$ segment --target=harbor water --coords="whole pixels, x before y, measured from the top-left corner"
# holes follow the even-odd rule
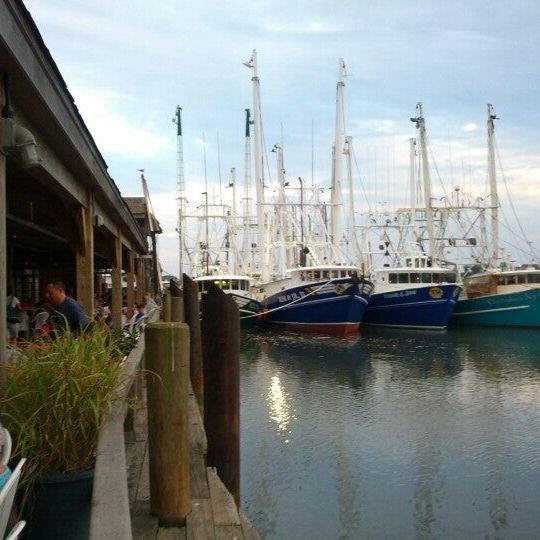
[[[241,359],[241,498],[243,508],[264,539],[487,539],[525,539],[540,538],[540,331],[491,329],[453,329],[435,332],[365,329],[358,338],[346,339],[289,334],[255,333],[243,336]]]

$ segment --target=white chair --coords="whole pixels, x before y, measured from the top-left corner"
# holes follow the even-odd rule
[[[27,458],[22,458],[12,473],[9,479],[0,492],[0,538],[4,538],[5,533],[13,504],[14,498],[21,474],[21,470]]]
[[[17,523],[16,524],[5,539],[6,540],[16,540],[18,539],[21,532],[24,528],[27,522],[22,520]]]
[[[34,337],[38,336],[42,326],[43,326],[48,319],[50,314],[46,311],[39,311],[35,316],[33,320],[34,324]]]
[[[0,461],[3,465],[7,466],[11,455],[12,444],[12,440],[9,432],[6,428],[0,427],[0,431],[2,432],[3,436],[3,446],[1,449],[0,457],[1,457]],[[1,441],[1,436],[0,439]]]

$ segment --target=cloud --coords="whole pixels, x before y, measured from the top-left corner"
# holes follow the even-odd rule
[[[150,122],[145,125],[144,120],[137,116],[137,123],[133,122],[126,114],[122,114],[121,109],[127,104],[133,104],[134,100],[131,96],[103,90],[83,88],[74,84],[73,93],[77,106],[87,126],[91,132],[101,152],[115,154],[124,157],[134,156],[148,158],[155,157],[161,150],[171,150],[173,146],[167,138],[156,134]]]
[[[472,122],[468,122],[470,123],[466,123],[463,127],[463,131],[468,132],[474,132],[478,130],[479,128],[480,127],[476,124]]]

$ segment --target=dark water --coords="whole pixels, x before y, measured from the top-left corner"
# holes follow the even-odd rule
[[[452,330],[445,332],[386,331],[365,329],[360,337],[351,340],[281,334],[254,334],[244,339],[241,361],[242,485],[242,506],[264,539],[509,539],[540,538],[540,332],[512,330]]]

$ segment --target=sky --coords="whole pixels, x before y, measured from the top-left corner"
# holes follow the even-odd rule
[[[178,104],[182,109],[184,168],[188,203],[191,208],[204,203],[205,175],[213,198],[224,192],[234,166],[238,183],[243,179],[245,109],[252,107],[251,71],[242,65],[256,48],[258,55],[265,153],[276,143],[283,145],[286,178],[304,177],[323,187],[330,185],[331,149],[334,136],[337,60],[343,58],[347,67],[345,94],[346,132],[353,137],[358,188],[357,210],[405,206],[408,181],[409,138],[417,135],[412,122],[417,101],[423,104],[432,162],[433,195],[443,196],[442,184],[477,196],[485,192],[487,175],[486,150],[486,104],[491,102],[498,117],[496,131],[500,177],[509,192],[528,238],[538,251],[540,244],[540,114],[539,99],[540,4],[535,0],[520,0],[511,4],[505,0],[410,1],[400,0],[365,1],[201,0],[114,0],[25,0],[29,10],[109,168],[109,172],[124,196],[142,196],[139,168],[144,169],[154,211],[164,231],[159,241],[160,257],[164,272],[178,274],[176,127],[172,122]],[[276,164],[269,153],[268,191],[276,182]],[[505,231],[510,246],[512,232]]]

